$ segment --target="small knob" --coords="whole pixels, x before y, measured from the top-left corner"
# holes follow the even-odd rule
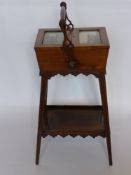
[[[77,64],[76,60],[70,60],[68,63],[70,68],[75,68]]]

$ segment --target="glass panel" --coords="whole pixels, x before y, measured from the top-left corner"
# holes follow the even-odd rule
[[[61,32],[45,32],[43,43],[43,44],[47,45],[51,44],[52,45],[62,44],[64,39],[63,33]]]
[[[80,44],[100,44],[101,43],[100,36],[98,31],[80,31],[79,34],[79,38]]]

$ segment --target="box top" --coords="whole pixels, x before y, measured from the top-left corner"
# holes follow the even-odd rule
[[[105,27],[97,27],[93,28],[89,27],[90,28],[76,28],[72,31],[74,32],[69,33],[68,36],[74,45],[74,47],[108,47],[109,49],[109,43],[108,38]],[[47,29],[39,29],[38,34],[36,39],[35,48],[52,47],[63,47],[64,36],[62,31],[59,29],[55,29],[49,28]]]

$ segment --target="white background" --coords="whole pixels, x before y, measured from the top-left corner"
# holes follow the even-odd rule
[[[34,157],[36,136],[39,96],[40,82],[39,71],[34,50],[34,45],[38,28],[58,27],[60,7],[59,6],[60,0],[0,0],[0,140],[0,170],[2,175],[11,174],[65,174],[89,174],[110,174],[123,174],[128,175],[131,171],[131,156],[130,149],[131,143],[130,139],[131,129],[131,77],[131,12],[131,0],[70,0],[66,1],[68,6],[68,14],[75,27],[95,27],[106,26],[111,48],[109,54],[107,66],[107,87],[110,115],[110,119],[112,135],[112,139],[114,162],[114,166],[109,169],[108,165],[106,152],[106,148],[100,138],[94,140],[90,138],[83,139],[79,137],[75,139],[68,137],[64,139],[60,138],[53,139],[49,137],[45,141],[47,144],[44,152],[43,148],[41,155],[41,164],[38,168],[34,164]],[[48,104],[101,104],[97,80],[92,76],[86,77],[82,75],[75,77],[69,75],[64,78],[58,75],[49,81]]]

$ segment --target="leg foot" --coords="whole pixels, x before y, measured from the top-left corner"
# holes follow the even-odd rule
[[[41,141],[41,135],[39,135],[37,136],[37,140],[36,153],[36,165],[40,164],[39,163],[39,157],[40,153]]]
[[[108,153],[109,161],[109,165],[112,165],[112,156],[111,143],[110,135],[106,137],[107,145]]]

